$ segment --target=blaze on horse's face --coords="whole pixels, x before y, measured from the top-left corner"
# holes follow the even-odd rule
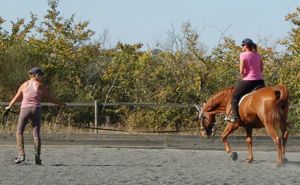
[[[205,138],[210,138],[208,137],[214,136],[215,132],[214,129],[215,131],[214,117],[211,115],[207,114],[204,112],[202,106],[201,108],[196,105],[195,106],[199,113],[198,112],[198,117],[200,125],[200,135]]]

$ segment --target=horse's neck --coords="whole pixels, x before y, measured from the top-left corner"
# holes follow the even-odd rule
[[[209,98],[209,99],[203,108],[203,111],[209,114],[225,113],[228,102],[230,100],[232,92],[233,92],[233,87],[229,87],[231,88],[227,88],[221,91]]]

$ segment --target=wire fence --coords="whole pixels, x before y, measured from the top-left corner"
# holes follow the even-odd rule
[[[107,107],[116,107],[125,106],[134,108],[139,107],[161,108],[190,108],[193,109],[194,107],[196,112],[195,104],[196,104],[198,105],[202,103],[188,104],[181,103],[183,104],[171,103],[167,104],[155,103],[137,103],[121,102],[107,103],[99,102],[96,100],[93,102],[86,103],[80,102],[66,103],[67,107],[94,107],[94,125],[95,133],[98,134],[99,122],[99,117],[103,110]],[[42,102],[41,105],[44,106],[49,107],[53,106],[52,107],[56,106],[55,104],[47,102]],[[297,104],[293,105],[289,105],[290,109],[296,109],[300,108],[300,104]],[[0,102],[0,106],[6,106],[10,103],[8,102]],[[20,106],[20,103],[16,103],[17,106]]]
[[[145,107],[152,108],[195,108],[194,104],[181,104],[171,103],[167,104],[153,103],[133,103],[123,102],[105,103],[99,102],[96,100],[93,102],[84,103],[82,102],[78,102],[66,103],[66,108],[77,107],[94,107],[94,125],[95,133],[98,134],[99,122],[99,118],[101,114],[105,108],[113,107],[117,107],[124,106],[134,108],[140,107],[147,108]],[[46,102],[42,102],[41,105],[47,107],[55,107],[56,105],[52,103]],[[10,103],[8,102],[0,102],[0,106],[6,106]],[[15,106],[20,106],[20,103],[16,103]]]

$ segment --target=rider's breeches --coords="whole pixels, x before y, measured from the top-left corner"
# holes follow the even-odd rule
[[[238,107],[239,100],[240,100],[242,96],[250,92],[256,88],[257,87],[264,87],[265,85],[264,80],[241,80],[237,86],[236,85],[235,90],[233,94],[231,103],[232,109],[232,114],[233,114],[237,115]]]
[[[25,154],[24,147],[24,141],[23,134],[26,126],[29,121],[31,120],[33,129],[33,136],[35,152],[39,154],[40,154],[41,150],[40,128],[41,116],[41,108],[39,107],[22,107],[21,110],[18,122],[17,131],[16,135],[17,149],[19,153],[19,155],[21,155]]]

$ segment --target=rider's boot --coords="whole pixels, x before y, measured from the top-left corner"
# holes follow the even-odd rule
[[[233,99],[231,106],[231,114],[226,116],[225,119],[225,121],[230,121],[228,122],[236,123],[236,122],[238,118],[238,113],[237,115],[238,107],[238,101],[234,100]]]

